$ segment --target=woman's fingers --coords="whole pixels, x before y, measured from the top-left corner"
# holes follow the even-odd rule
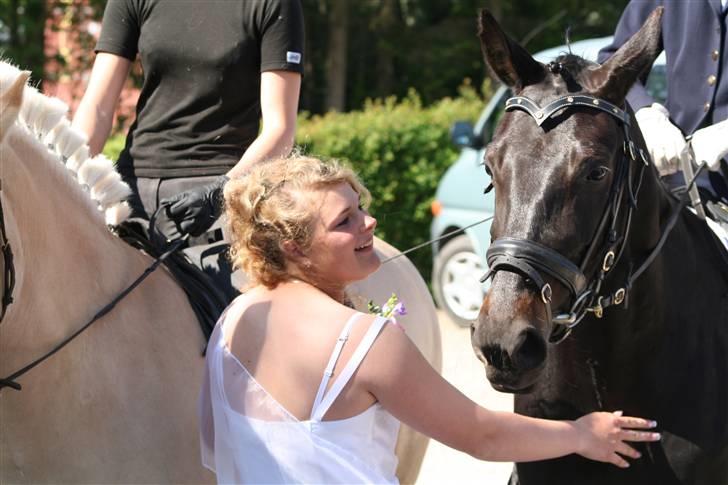
[[[622,442],[618,442],[616,448],[616,452],[622,455],[632,458],[637,459],[641,457],[641,454],[635,449],[631,446],[626,443]]]
[[[647,442],[657,441],[661,439],[660,433],[647,431],[638,431],[641,429],[650,429],[656,427],[657,423],[654,421],[636,417],[626,416],[622,416],[616,413],[615,423],[618,427],[622,428],[619,433],[619,438],[626,441]]]
[[[629,464],[626,460],[616,453],[612,453],[609,457],[609,463],[611,463],[621,468],[628,468]]]
[[[660,433],[647,431],[642,431],[626,429],[622,429],[619,433],[619,440],[638,442],[648,442],[659,441],[661,437]]]
[[[656,427],[657,423],[654,421],[641,418],[626,416],[620,416],[615,419],[616,424],[623,428],[629,428],[648,429]]]

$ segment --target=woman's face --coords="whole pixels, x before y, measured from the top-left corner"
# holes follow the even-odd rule
[[[315,275],[324,284],[342,288],[352,282],[362,280],[378,269],[381,263],[373,247],[373,239],[376,220],[359,204],[359,194],[347,183],[342,183],[335,186],[312,192],[308,199],[311,208],[314,212],[312,242],[305,255],[311,264],[311,269]]]

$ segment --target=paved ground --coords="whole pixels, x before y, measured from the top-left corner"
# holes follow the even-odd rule
[[[475,402],[491,409],[512,410],[513,402],[512,395],[496,392],[487,382],[482,364],[475,357],[470,345],[469,329],[455,325],[444,313],[439,312],[439,316],[443,348],[443,376]],[[433,484],[461,484],[506,485],[512,467],[512,463],[495,463],[479,461],[464,453],[452,449],[433,440],[429,444],[417,482],[418,485]]]

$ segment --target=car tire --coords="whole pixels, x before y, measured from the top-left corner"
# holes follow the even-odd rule
[[[461,326],[470,326],[477,316],[485,294],[479,280],[487,271],[486,266],[474,250],[470,239],[465,235],[460,235],[448,241],[437,255],[434,262],[432,283],[435,300],[439,308],[445,311],[451,320]]]

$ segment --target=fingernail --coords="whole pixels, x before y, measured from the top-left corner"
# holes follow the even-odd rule
[[[657,422],[655,420],[651,420],[653,421],[650,421],[650,427],[655,427],[657,426]]]
[[[621,416],[623,415],[623,411],[619,410],[618,411],[614,411],[614,413],[613,414],[617,416]]]
[[[653,439],[657,440],[661,440],[661,434],[659,433],[652,433],[652,435]]]

